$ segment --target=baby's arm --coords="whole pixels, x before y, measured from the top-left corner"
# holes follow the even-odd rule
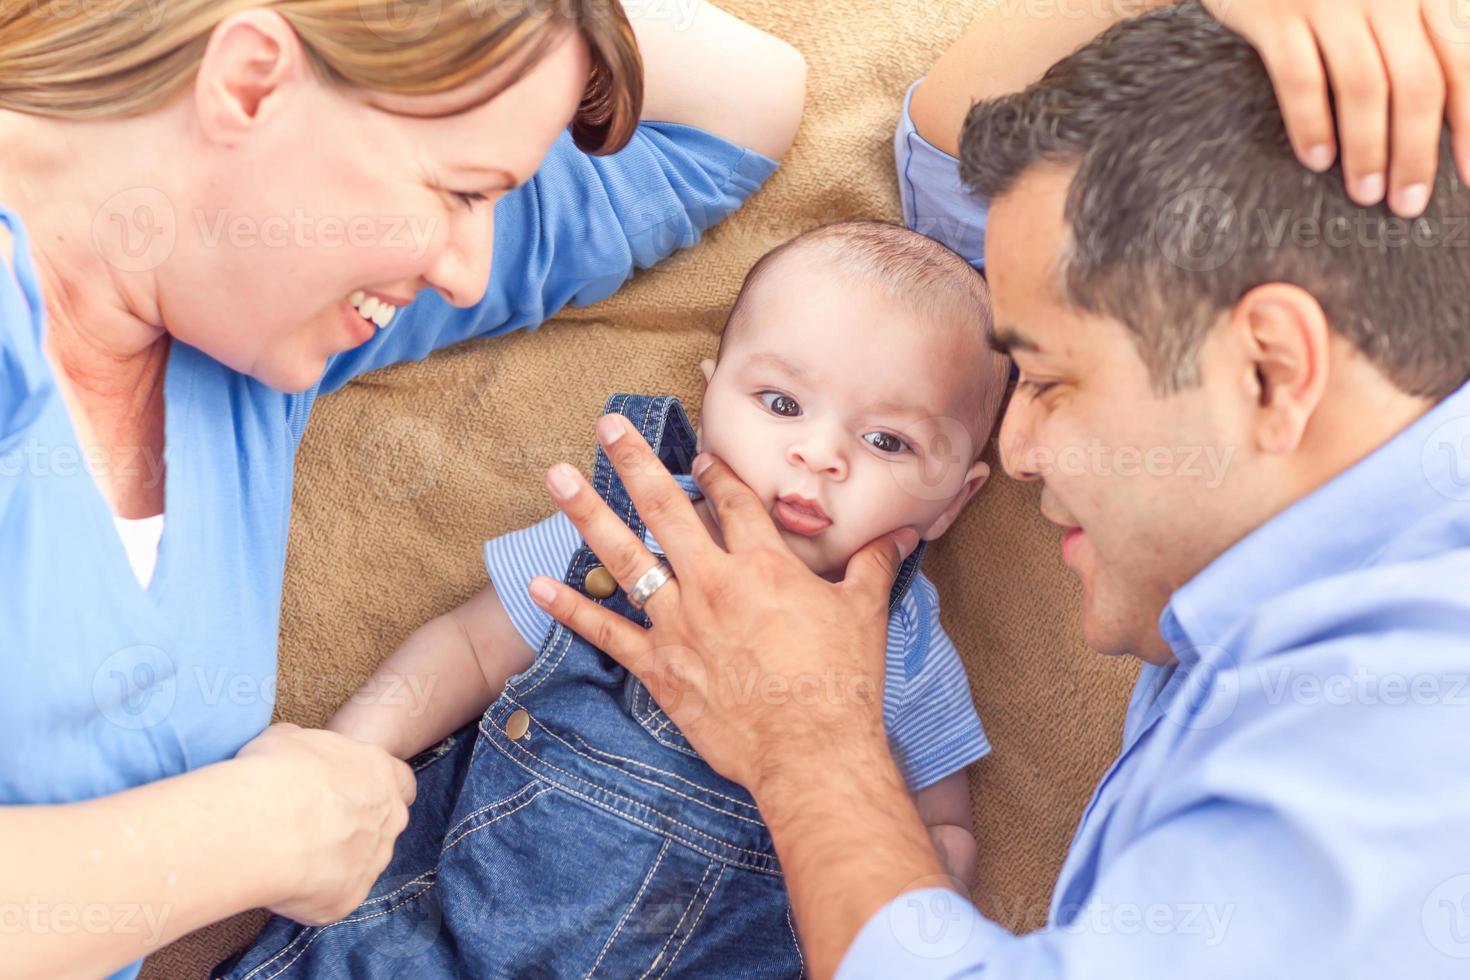
[[[492,585],[488,585],[460,606],[428,622],[408,637],[379,667],[358,692],[342,706],[325,727],[355,739],[379,746],[394,755],[406,759],[439,741],[482,712],[501,693],[508,678],[530,666],[536,654],[515,629]]]
[[[973,834],[972,814],[967,779],[963,769],[915,793],[915,801],[920,817],[928,828],[933,844],[942,864],[962,894],[968,897],[973,886],[977,860],[977,848]]]

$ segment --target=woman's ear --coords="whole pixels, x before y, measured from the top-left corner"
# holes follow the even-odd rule
[[[963,485],[942,513],[920,537],[925,541],[932,541],[937,539],[949,529],[970,499],[980,490],[987,481],[991,471],[987,463],[977,460],[968,471]]]
[[[1282,283],[1268,283],[1248,291],[1232,310],[1229,318],[1243,350],[1249,373],[1245,378],[1246,391],[1253,397],[1248,426],[1256,445],[1265,453],[1280,454],[1292,453],[1300,444],[1309,420],[1323,398],[1327,382],[1331,336],[1326,316],[1314,297],[1298,286]]]
[[[288,83],[305,78],[306,55],[294,30],[279,14],[264,8],[252,8],[227,17],[212,31],[194,83],[195,105],[205,137],[231,146],[256,129],[279,102],[279,94]]]

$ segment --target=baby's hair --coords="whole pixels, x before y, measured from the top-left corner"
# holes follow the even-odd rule
[[[862,283],[881,288],[891,299],[930,320],[943,321],[964,330],[974,330],[982,358],[971,418],[978,457],[1002,409],[1010,372],[1009,359],[990,350],[989,336],[993,329],[991,301],[986,281],[962,256],[936,241],[893,222],[863,219],[837,222],[812,228],[771,249],[750,268],[728,313],[716,356],[717,362],[729,337],[743,320],[756,287],[781,261],[799,255],[808,256]]]

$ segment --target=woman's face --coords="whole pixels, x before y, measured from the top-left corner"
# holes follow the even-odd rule
[[[474,305],[483,296],[490,270],[495,202],[511,188],[528,180],[574,114],[591,68],[586,43],[571,32],[503,93],[459,115],[432,117],[478,101],[472,96],[502,83],[509,65],[461,90],[437,96],[407,97],[348,91],[318,81],[304,61],[272,80],[265,65],[260,82],[253,81],[248,49],[235,82],[214,83],[203,71],[195,94],[202,168],[188,213],[176,214],[177,242],[158,271],[159,308],[170,335],[279,390],[304,390],[319,378],[329,357],[362,344],[379,330],[348,301],[358,292],[401,307],[427,286],[458,306]]]

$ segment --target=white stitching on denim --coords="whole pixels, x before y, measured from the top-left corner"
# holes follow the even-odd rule
[[[539,756],[535,756],[538,763],[578,783],[587,785],[616,798],[649,809],[655,809],[647,804],[619,793],[605,786],[599,786],[584,778],[562,769]],[[664,819],[716,844],[743,853],[768,859],[774,856],[768,853],[740,847],[665,814],[659,813]],[[537,775],[533,769],[506,753],[504,749],[492,739],[492,744],[505,755],[533,775]],[[571,788],[562,783],[559,788],[568,792],[574,792]],[[717,855],[710,855],[719,859]]]
[[[441,851],[441,856],[468,837],[492,825],[502,819],[518,812],[528,806],[546,792],[550,792],[554,788],[549,784],[543,784],[541,789],[513,808],[480,825],[467,830],[461,835],[445,845]]]
[[[715,867],[717,863],[713,862],[706,866],[701,879],[674,928],[666,938],[658,953],[653,959],[646,970],[639,976],[638,980],[645,980],[659,964],[669,945],[678,934],[688,916],[690,910],[699,898],[711,869]]]
[[[712,883],[698,914],[676,949],[675,949],[659,975],[660,979],[666,976],[677,957],[696,930],[716,891],[727,869],[723,864],[713,883]]]
[[[414,877],[395,890],[378,897],[365,900],[359,907],[359,909],[365,906],[380,903],[419,883],[436,877],[437,868],[432,868]]]
[[[574,753],[592,763],[612,770],[632,779],[653,787],[673,794],[718,814],[742,821],[764,829],[763,821],[753,819],[725,810],[656,781],[631,773],[585,754],[537,721],[537,727],[546,732],[548,736],[563,745]],[[657,771],[664,772],[655,767],[649,766]]]
[[[790,906],[788,905],[786,916],[786,921],[798,957],[800,976],[804,977],[808,976],[805,964],[804,955],[801,949],[800,942],[795,930]]]
[[[532,781],[506,797],[491,803],[467,815],[446,832],[445,839],[452,837],[466,824],[487,811],[491,810],[509,803],[517,797],[523,795],[538,784]]]
[[[618,755],[593,746],[578,734],[573,733],[573,737],[589,751],[597,755],[653,770],[705,791],[751,811],[760,812],[755,804],[746,802],[701,785],[693,781],[643,761]]]
[[[551,662],[552,651],[548,650],[545,654],[545,668],[530,686],[514,692],[523,697],[534,691],[551,677],[571,648],[573,635],[564,625],[556,621],[551,630],[552,638],[543,647],[565,640],[561,645],[560,651],[555,654],[555,661]],[[514,703],[514,696],[509,688],[501,695]]]
[[[781,877],[783,873],[750,861],[732,859],[727,855],[718,854],[682,837],[675,837],[666,830],[655,826],[625,811],[613,807],[564,784],[556,784],[557,789],[615,816],[642,827],[662,837],[676,839],[685,847],[710,859],[760,873]],[[544,775],[537,773],[526,764],[506,751],[502,746],[492,741],[492,745],[506,758],[532,775],[545,779]],[[737,850],[745,850],[711,837],[721,846]],[[760,852],[746,851],[769,860],[772,856]],[[681,826],[687,826],[667,818]],[[709,837],[701,832],[700,836]],[[619,795],[608,791],[613,796]]]
[[[371,920],[389,914],[402,905],[429,892],[435,885],[436,881],[430,881],[424,889],[409,896],[387,909],[367,916],[342,919],[324,926],[311,928],[302,932],[277,954],[248,973],[242,980],[250,980],[288,952],[303,938],[310,937],[298,952],[277,971],[261,980],[272,980],[283,975],[306,951],[317,938],[328,930],[337,926]]]
[[[590,980],[608,952],[612,947],[629,917],[638,905],[649,883],[653,878],[672,843],[672,839],[665,837],[656,859],[639,888],[632,901],[626,909],[612,934],[604,945],[593,965],[584,976],[584,980]]]

